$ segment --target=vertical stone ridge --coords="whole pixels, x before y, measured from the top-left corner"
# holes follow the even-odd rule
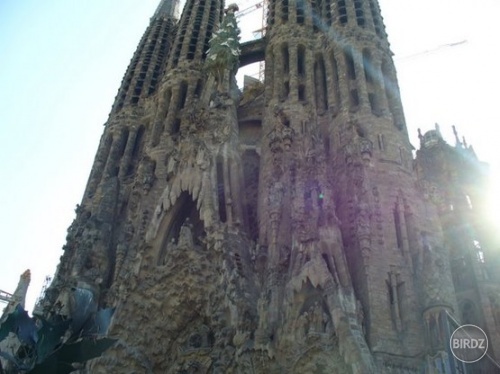
[[[178,17],[177,13],[179,4],[178,0],[171,1],[162,1],[150,21],[149,25],[139,43],[125,74],[119,89],[112,108],[111,115],[116,113],[126,106],[137,106],[139,102],[155,93],[158,86],[165,72],[166,65],[175,31],[175,27]]]
[[[153,16],[153,18],[162,17],[171,17],[176,20],[179,18],[179,12],[180,0],[161,0],[161,1],[156,10]]]
[[[175,3],[161,2],[139,46],[120,92],[103,134],[84,197],[70,228],[58,272],[47,294],[48,309],[70,319],[74,312],[73,290],[93,297],[93,307],[116,306],[111,332],[120,341],[82,371],[94,373],[232,372],[251,373],[392,373],[449,372],[455,363],[447,351],[451,318],[486,326],[496,346],[500,346],[500,290],[490,242],[475,214],[480,205],[481,179],[472,149],[458,140],[454,151],[444,143],[438,128],[421,136],[421,147],[414,161],[405,123],[394,65],[377,0],[270,0],[266,36],[261,41],[240,46],[234,5],[223,11],[223,0],[188,0],[177,25],[173,16]],[[238,91],[234,77],[239,64],[258,54],[265,57],[265,80]],[[168,67],[160,79],[154,74],[157,63]],[[162,56],[163,34],[171,50]]]

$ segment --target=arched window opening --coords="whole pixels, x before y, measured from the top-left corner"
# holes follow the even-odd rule
[[[269,6],[267,16],[267,21],[268,25],[274,25],[275,19],[275,7],[277,6],[276,1],[273,1]]]
[[[203,222],[200,218],[196,203],[188,192],[183,191],[174,205],[165,217],[166,225],[166,230],[163,231],[165,234],[161,242],[158,261],[158,265],[165,265],[168,253],[176,249],[183,234],[188,234],[192,236],[193,245],[202,245],[202,239],[205,235]],[[187,228],[182,232],[183,226]]]
[[[281,17],[284,22],[288,21],[288,16],[289,4],[288,0],[282,0],[282,8]]]
[[[338,16],[339,22],[343,25],[347,24],[348,20],[346,4],[345,0],[338,0],[337,3]]]
[[[322,9],[322,0],[312,0],[311,7],[311,12],[313,27],[314,32],[317,32],[321,27],[323,22],[322,18],[323,14]]]
[[[188,7],[185,13],[185,17],[183,18],[183,22],[179,29],[176,47],[173,56],[172,63],[172,67],[176,67],[180,58],[180,56],[186,32],[188,28],[189,23],[192,17],[192,12],[195,1],[187,2]]]
[[[361,0],[355,0],[354,3],[355,9],[356,19],[358,26],[364,27],[365,25],[365,20],[363,8],[363,4]]]
[[[379,17],[379,13],[375,4],[374,0],[369,0],[370,5],[370,9],[373,21],[374,27],[376,33],[379,37],[383,37],[382,25]]]
[[[332,22],[331,6],[331,0],[325,0],[325,4],[326,12],[325,16],[326,20],[328,26],[331,26]]]
[[[205,0],[200,0],[197,7],[196,16],[194,20],[193,27],[189,44],[187,55],[187,60],[192,60],[195,55],[199,37],[201,25],[203,19],[205,4]]]
[[[208,23],[203,47],[203,53],[202,55],[204,59],[206,56],[206,52],[208,51],[209,47],[209,41],[212,35],[212,32],[216,22],[215,18],[216,14],[215,10],[216,6],[216,0],[211,0],[211,4],[210,6]],[[219,19],[222,19],[222,15],[221,18]]]
[[[305,9],[304,0],[297,0],[296,7],[296,14],[297,24],[304,24],[305,18]]]

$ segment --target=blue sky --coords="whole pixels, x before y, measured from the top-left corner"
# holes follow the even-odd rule
[[[159,0],[47,0],[43,2],[32,0],[0,0],[0,154],[1,160],[0,209],[0,289],[13,292],[20,274],[27,268],[32,269],[32,285],[29,292],[29,304],[33,303],[39,293],[44,277],[53,274],[65,240],[66,230],[74,217],[74,207],[80,202],[103,127],[125,70]],[[413,144],[417,146],[416,129],[429,130],[438,121],[446,138],[452,143],[451,126],[455,124],[484,161],[490,162],[494,173],[500,174],[500,153],[498,149],[500,114],[498,107],[500,80],[497,45],[500,26],[496,19],[500,11],[500,3],[496,0],[484,0],[474,3],[463,0],[379,0],[395,56],[407,122]],[[248,38],[259,23],[251,15],[240,21],[244,37]],[[468,42],[455,47],[438,47],[463,40]],[[241,10],[255,3],[245,0]],[[500,209],[498,201],[494,207]]]

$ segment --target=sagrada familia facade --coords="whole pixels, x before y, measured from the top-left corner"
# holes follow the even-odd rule
[[[54,281],[46,293],[44,308],[72,317],[74,292],[87,292],[96,308],[115,307],[109,334],[118,341],[99,358],[87,363],[84,373],[493,373],[493,360],[500,360],[500,254],[484,216],[486,168],[458,135],[454,146],[445,143],[438,127],[422,134],[414,157],[405,122],[392,55],[377,0],[269,0],[265,37],[243,44],[238,43],[237,7],[218,0],[187,0],[181,15],[177,16],[178,0],[161,1],[128,67],[104,129],[83,199],[77,209]],[[449,344],[450,333],[460,324],[477,324],[489,335],[488,356],[468,366],[453,358]],[[265,61],[265,80],[237,89],[235,75],[239,66]]]

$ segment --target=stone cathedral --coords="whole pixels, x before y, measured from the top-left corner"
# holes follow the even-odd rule
[[[87,363],[83,373],[408,373],[494,373],[493,361],[500,358],[500,249],[483,218],[486,165],[477,160],[473,149],[457,136],[453,147],[443,140],[439,127],[419,134],[420,142],[414,158],[405,122],[392,55],[377,0],[269,0],[265,37],[239,44],[236,6],[217,0],[188,0],[179,16],[177,0],[161,0],[125,74],[104,130],[82,201],[78,206],[57,271],[43,302],[46,314],[53,310],[72,318],[76,290],[91,294],[95,308],[115,307],[109,334],[118,341],[100,357]],[[489,337],[488,356],[474,364],[464,364],[454,358],[449,345],[450,334],[460,324],[480,325]],[[235,78],[238,67],[261,61],[265,63],[263,82],[249,79],[243,90],[238,89]]]

